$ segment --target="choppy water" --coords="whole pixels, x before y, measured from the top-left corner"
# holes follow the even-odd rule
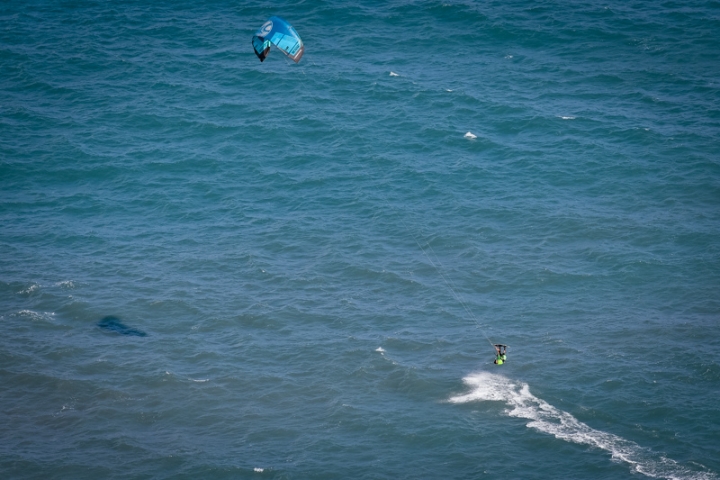
[[[720,3],[714,2],[443,1],[368,2],[81,2],[4,3],[0,8],[0,467],[3,478],[429,478],[635,478],[718,479],[720,468]],[[261,64],[249,46],[252,34],[271,14],[288,18],[306,42],[306,54],[297,66],[275,51]],[[493,367],[490,341],[510,344],[508,365]]]

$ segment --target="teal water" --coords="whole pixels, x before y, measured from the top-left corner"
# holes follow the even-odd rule
[[[0,6],[0,467],[3,478],[329,478],[718,479],[720,469],[720,2],[400,1],[382,2],[166,2],[9,2]],[[261,64],[252,52],[251,35],[271,15],[284,16],[307,44],[305,56],[296,66],[276,50]],[[508,364],[494,367],[491,342],[510,344]]]

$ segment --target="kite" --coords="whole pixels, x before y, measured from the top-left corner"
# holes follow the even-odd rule
[[[274,45],[295,62],[299,62],[304,52],[304,45],[300,37],[292,26],[288,22],[281,18],[276,16],[271,16],[260,28],[255,34],[252,39],[252,43],[255,52],[261,62],[264,61],[268,54],[272,45]]]

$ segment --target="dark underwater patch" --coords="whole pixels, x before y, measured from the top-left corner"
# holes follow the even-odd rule
[[[122,335],[131,336],[138,336],[143,337],[148,335],[145,332],[128,326],[122,323],[119,318],[112,316],[106,316],[97,323],[97,326],[102,329],[110,332],[114,332]]]

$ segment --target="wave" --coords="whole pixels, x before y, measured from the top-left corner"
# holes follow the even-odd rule
[[[55,316],[55,312],[39,312],[27,309],[25,309],[18,312],[10,315],[15,316],[28,318],[33,321],[47,321],[52,322]]]
[[[34,283],[28,287],[18,292],[20,294],[30,294],[36,291],[40,288],[40,284]]]
[[[462,380],[472,390],[468,393],[451,397],[448,401],[452,403],[463,403],[483,401],[503,401],[509,406],[506,412],[509,416],[528,419],[527,427],[552,435],[559,439],[574,443],[588,445],[610,452],[614,460],[628,463],[634,471],[650,477],[677,480],[709,480],[719,478],[711,471],[698,472],[682,466],[675,461],[654,452],[631,441],[613,434],[594,429],[580,421],[567,412],[558,409],[531,394],[527,383],[515,382],[501,375],[483,372],[470,375]]]

